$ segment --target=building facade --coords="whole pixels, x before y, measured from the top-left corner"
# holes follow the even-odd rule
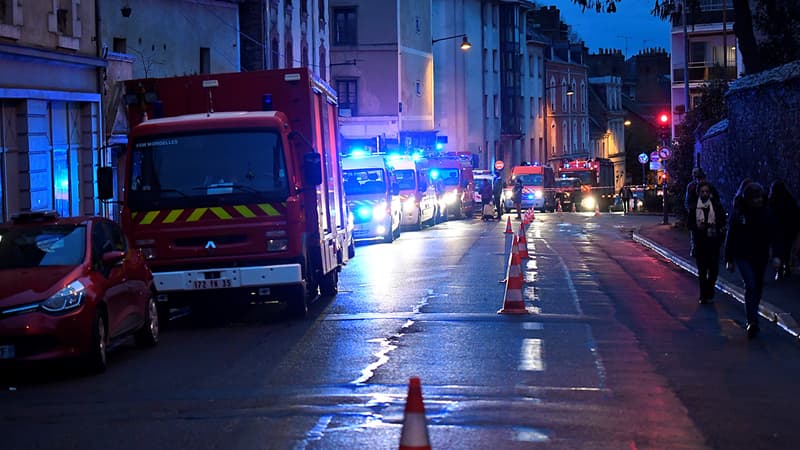
[[[367,0],[330,0],[331,38],[330,82],[339,95],[339,119],[343,152],[358,148],[376,151],[412,151],[418,149],[431,149],[435,146],[436,134],[434,127],[434,90],[431,18],[431,0],[397,0],[378,2]]]
[[[608,75],[601,77],[589,77],[589,103],[590,117],[598,126],[601,133],[597,136],[590,136],[590,158],[601,158],[610,160],[614,165],[615,193],[626,183],[627,177],[625,143],[625,113],[622,100],[622,89],[623,83],[621,77]]]
[[[3,1],[0,10],[0,222],[8,221],[11,215],[18,212],[53,210],[64,216],[98,213],[100,209],[95,193],[94,168],[98,165],[102,140],[101,86],[106,64],[102,58],[97,36],[97,6],[93,0],[71,1],[44,0],[35,2]]]
[[[680,124],[686,111],[691,109],[701,94],[699,89],[712,80],[733,80],[743,71],[736,45],[736,40],[733,29],[735,19],[732,1],[716,0],[699,0],[700,12],[694,13],[688,10],[684,20],[680,15],[672,22],[671,35],[671,74],[672,80],[671,99],[673,115],[673,127]]]

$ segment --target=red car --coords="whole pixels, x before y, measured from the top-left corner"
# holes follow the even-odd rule
[[[117,224],[101,217],[80,217],[60,218],[54,213],[26,213],[13,217],[11,224],[0,224],[0,362],[29,361],[73,357],[82,357],[92,371],[101,372],[106,368],[108,345],[112,340],[132,333],[138,346],[153,346],[158,342],[159,326],[152,276],[142,255],[128,246],[128,242]]]

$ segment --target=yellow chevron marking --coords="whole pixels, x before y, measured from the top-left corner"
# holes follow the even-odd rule
[[[231,219],[232,217],[226,210],[220,207],[213,207],[209,209],[219,218],[222,219]]]
[[[178,209],[174,210],[171,210],[163,221],[163,223],[174,223],[180,215],[184,210],[182,209]]]
[[[209,208],[196,208],[190,215],[187,219],[187,222],[195,222],[199,220],[204,214],[207,210]]]
[[[234,208],[242,216],[246,218],[251,218],[255,217],[255,215],[247,206],[243,205],[238,205],[234,206]]]
[[[145,214],[140,223],[140,224],[144,225],[148,225],[152,223],[155,220],[159,213],[159,211],[150,211]]]
[[[269,204],[258,204],[259,208],[263,211],[269,216],[277,216],[281,214],[274,208],[274,207]]]

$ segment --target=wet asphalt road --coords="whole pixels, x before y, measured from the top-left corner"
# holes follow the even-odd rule
[[[495,313],[502,305],[507,242],[504,222],[452,221],[418,232],[405,232],[395,244],[364,244],[341,275],[339,296],[317,300],[305,321],[282,321],[277,305],[262,305],[198,322],[191,315],[175,320],[156,349],[140,351],[127,342],[114,351],[106,374],[86,377],[63,367],[0,374],[0,447],[11,449],[285,449],[398,448],[408,377],[421,377],[431,443],[434,448],[591,448],[595,449],[648,448],[795,448],[800,439],[794,408],[800,393],[800,350],[798,344],[766,323],[757,341],[746,341],[739,304],[720,295],[713,306],[697,305],[695,280],[630,240],[630,229],[646,221],[661,221],[656,217],[641,217],[538,214],[527,235],[531,260],[525,262],[525,296],[530,316],[502,316]]]

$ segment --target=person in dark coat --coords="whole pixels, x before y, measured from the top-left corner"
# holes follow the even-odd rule
[[[769,261],[770,251],[774,229],[769,210],[766,205],[766,196],[763,188],[758,182],[750,182],[742,191],[740,201],[734,200],[734,205],[729,222],[725,243],[725,252],[726,270],[733,272],[737,267],[745,285],[745,304],[748,338],[754,338],[759,332],[758,316],[759,306],[762,295],[765,271]]]
[[[775,244],[776,272],[775,279],[777,281],[790,276],[792,259],[791,250],[800,228],[800,209],[796,201],[788,190],[783,182],[777,180],[771,184],[768,199],[769,207],[776,223]]]
[[[697,266],[700,295],[698,303],[707,304],[712,302],[715,292],[715,286],[719,271],[719,264],[720,250],[725,231],[726,221],[725,211],[720,200],[711,193],[712,187],[709,182],[701,181],[697,187],[698,195],[693,212],[688,215],[688,226],[694,237],[695,255]]]
[[[491,183],[485,178],[482,182],[480,190],[481,200],[482,205],[485,205],[493,203],[493,189]]]
[[[522,210],[521,204],[524,187],[522,179],[519,177],[517,177],[513,189],[513,202],[517,211],[517,217],[520,221],[522,218],[521,214]]]
[[[706,175],[700,166],[692,169],[692,181],[687,185],[684,197],[684,208],[687,213],[687,220],[691,221],[698,195],[697,190],[699,184],[706,181]],[[694,235],[690,228],[690,256],[694,256]],[[712,197],[720,198],[715,186],[711,185],[711,191]]]
[[[492,189],[493,191],[492,196],[496,210],[497,220],[501,220],[503,214],[502,209],[501,201],[504,184],[503,178],[499,174],[494,177]]]

